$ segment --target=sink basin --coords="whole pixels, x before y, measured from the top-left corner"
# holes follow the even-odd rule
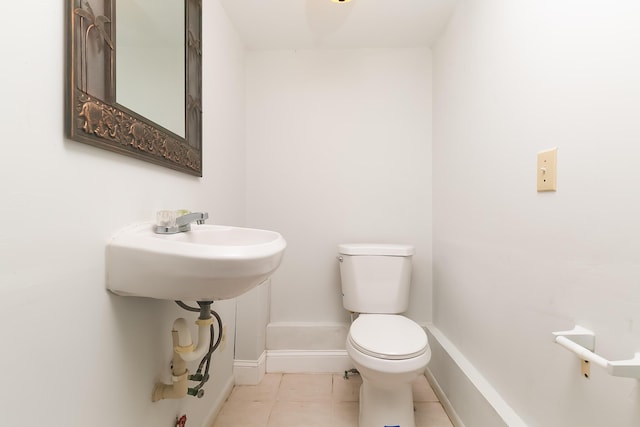
[[[146,222],[131,225],[120,230],[108,242],[106,250],[106,288],[119,295],[147,297],[160,299],[194,301],[230,299],[245,293],[268,279],[280,264],[286,244],[282,236],[275,231],[205,224],[201,225],[193,224],[190,231],[173,234],[155,234],[153,222]]]

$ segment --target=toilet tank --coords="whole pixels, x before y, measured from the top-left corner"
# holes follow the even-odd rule
[[[411,265],[414,248],[410,245],[386,244],[340,244],[338,248],[340,264],[341,285],[343,298],[343,306],[350,311],[360,313],[397,314],[406,311],[408,307],[411,275]]]

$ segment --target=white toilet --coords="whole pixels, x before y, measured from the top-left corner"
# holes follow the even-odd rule
[[[413,399],[411,382],[424,372],[431,355],[426,334],[418,324],[400,314],[408,308],[412,257],[415,249],[408,245],[374,244],[342,244],[338,246],[343,299],[343,304],[346,309],[359,315],[351,325],[346,344],[348,355],[360,373],[363,381],[360,391],[359,427],[415,427]]]

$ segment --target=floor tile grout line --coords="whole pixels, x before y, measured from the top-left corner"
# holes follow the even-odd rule
[[[337,417],[337,406],[345,404],[358,404],[358,400],[351,400],[353,394],[351,393],[357,384],[352,384],[346,387],[338,381],[338,373],[330,375],[330,397],[327,402],[332,407],[331,412],[332,422],[335,422],[335,417]],[[261,394],[258,399],[253,399],[253,401],[259,401],[265,403],[270,403],[266,419],[266,424],[256,425],[256,427],[267,427],[270,423],[275,422],[274,413],[278,403],[295,402],[302,404],[312,402],[318,402],[318,399],[308,400],[282,400],[278,397],[283,389],[286,374],[279,374],[275,379],[272,386],[267,388],[274,390],[275,394],[274,399],[266,398],[266,394]],[[418,400],[414,400],[414,408],[416,404],[436,404],[442,408],[441,402],[437,400],[424,400],[424,395]],[[301,383],[299,378],[296,382]],[[430,387],[427,381],[426,386]],[[424,393],[424,389],[419,389]],[[422,385],[417,386],[422,388]]]

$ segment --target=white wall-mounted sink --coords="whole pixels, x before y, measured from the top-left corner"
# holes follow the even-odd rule
[[[145,222],[126,227],[117,232],[108,242],[106,252],[106,288],[119,295],[148,297],[160,299],[194,301],[227,299],[239,296],[265,281],[280,265],[286,244],[282,236],[274,231],[205,224],[201,225],[193,224],[190,231],[173,234],[155,234],[153,222]]]

